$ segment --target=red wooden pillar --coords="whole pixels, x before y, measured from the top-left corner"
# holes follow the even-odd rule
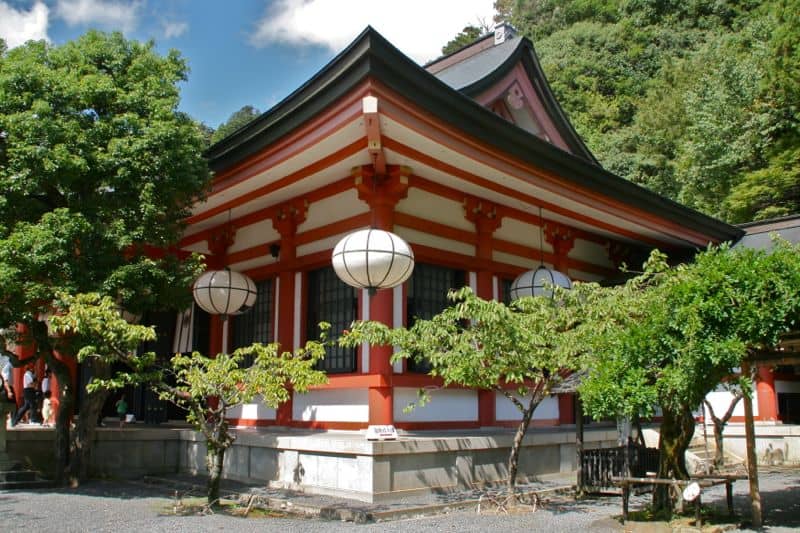
[[[24,324],[18,324],[16,328],[20,342],[14,346],[14,352],[17,358],[22,361],[32,358],[35,353],[35,345],[32,338],[28,336],[28,327]],[[23,400],[23,378],[25,371],[25,366],[20,366],[12,368],[12,383],[16,398],[17,407],[21,407]]]
[[[758,418],[762,421],[778,421],[778,416],[777,396],[774,385],[774,375],[772,369],[762,365],[758,370],[758,378],[756,387],[758,404]]]
[[[392,232],[394,228],[394,210],[397,203],[407,196],[409,168],[404,167],[388,166],[386,175],[377,175],[373,166],[358,167],[354,172],[356,187],[360,199],[368,204],[371,210],[371,228]],[[393,348],[389,345],[370,346],[369,359],[369,373],[381,377],[379,385],[370,387],[368,393],[370,425],[393,425],[393,409],[392,370],[391,359]],[[393,327],[393,290],[383,289],[370,296],[369,303],[370,320],[380,322]]]
[[[554,255],[553,265],[555,269],[567,275],[569,270],[568,255],[571,250],[574,246],[574,234],[570,228],[562,225],[550,222],[545,225],[544,232],[546,241],[553,247]],[[574,394],[570,393],[558,394],[559,416],[558,425],[575,424],[575,399]]]
[[[77,359],[72,356],[65,355],[58,351],[54,351],[53,356],[67,367],[70,375],[71,383],[73,390],[77,391],[78,383],[78,366]],[[53,412],[56,416],[61,405],[59,400],[62,386],[58,379],[57,375],[53,372],[51,376],[50,388],[51,392],[51,400],[53,408]]]
[[[465,218],[475,224],[476,232],[476,257],[479,261],[480,267],[476,274],[477,280],[476,295],[481,298],[487,300],[493,299],[493,273],[490,268],[493,248],[493,233],[501,226],[502,218],[495,204],[472,197],[465,197],[464,202]],[[478,420],[481,427],[493,426],[496,422],[496,403],[494,390],[478,390]]]
[[[275,336],[281,350],[290,351],[294,349],[295,295],[295,277],[296,245],[295,238],[298,226],[304,222],[307,214],[307,207],[305,201],[297,201],[277,207],[275,213],[272,218],[273,226],[281,236],[279,257],[280,269],[278,276],[278,324]],[[289,399],[278,407],[276,414],[276,423],[287,427],[292,421],[293,402],[291,393]]]
[[[227,267],[227,249],[234,243],[236,230],[229,223],[224,226],[219,228],[210,234],[207,242],[210,253],[206,258],[206,265],[208,269],[218,270]],[[223,317],[216,315],[211,315],[209,327],[209,337],[208,356],[213,358],[218,354],[227,351],[228,346],[224,344],[223,325]]]

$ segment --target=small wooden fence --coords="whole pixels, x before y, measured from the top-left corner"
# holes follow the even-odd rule
[[[644,477],[649,472],[658,472],[659,452],[657,448],[648,448],[640,446],[631,445],[612,448],[582,450],[581,457],[580,488],[585,491],[603,491],[618,488],[612,479],[626,476]],[[626,469],[626,460],[630,467]]]

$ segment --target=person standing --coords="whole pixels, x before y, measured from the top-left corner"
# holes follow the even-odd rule
[[[116,403],[116,408],[120,421],[120,428],[123,427],[126,420],[128,405],[125,398],[124,393]]]
[[[16,409],[16,397],[11,380],[12,378],[12,366],[11,359],[7,356],[3,354],[0,354],[0,395],[2,395],[0,401],[7,401],[13,405],[13,409],[9,413],[9,418],[12,422],[13,420]],[[5,427],[6,421],[5,416],[0,422]]]
[[[17,424],[24,414],[30,411],[31,413],[31,418],[33,419],[35,415],[37,398],[36,379],[32,365],[27,365],[23,378],[23,404],[12,419],[11,426],[13,427]]]
[[[48,367],[45,367],[44,374],[41,383],[41,391],[43,396],[49,391],[51,390],[50,387],[51,376],[52,372]]]
[[[0,353],[0,378],[2,381],[4,392],[9,401],[15,401],[15,397],[12,382],[12,370],[13,366],[9,357]]]
[[[48,391],[43,392],[42,411],[42,426],[47,427],[51,426],[51,421],[53,414],[52,409],[51,394],[51,390],[46,390]]]

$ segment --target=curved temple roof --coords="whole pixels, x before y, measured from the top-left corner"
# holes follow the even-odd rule
[[[530,40],[515,38],[475,55],[460,66],[445,68],[434,75],[409,59],[372,28],[368,26],[353,42],[303,85],[267,112],[208,149],[206,154],[213,170],[219,172],[237,165],[315,117],[366,79],[376,80],[390,89],[409,98],[419,108],[505,156],[556,175],[567,184],[648,212],[669,222],[702,234],[715,241],[735,241],[743,234],[742,230],[693,210],[641,187],[601,168],[575,132],[549,89]],[[544,139],[513,125],[472,98],[505,76],[517,63],[522,65],[549,115],[573,153],[561,149]]]

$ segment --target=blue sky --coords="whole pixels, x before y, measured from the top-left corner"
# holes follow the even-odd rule
[[[141,40],[154,39],[160,52],[176,47],[188,61],[191,68],[188,82],[182,87],[181,109],[214,128],[235,111],[248,104],[265,111],[307,80],[369,24],[373,26],[405,53],[421,63],[437,57],[442,46],[468,24],[491,23],[493,0],[123,0],[0,0],[0,35],[11,48],[31,39],[45,39],[57,45],[74,38],[91,28],[122,31],[127,37]]]

